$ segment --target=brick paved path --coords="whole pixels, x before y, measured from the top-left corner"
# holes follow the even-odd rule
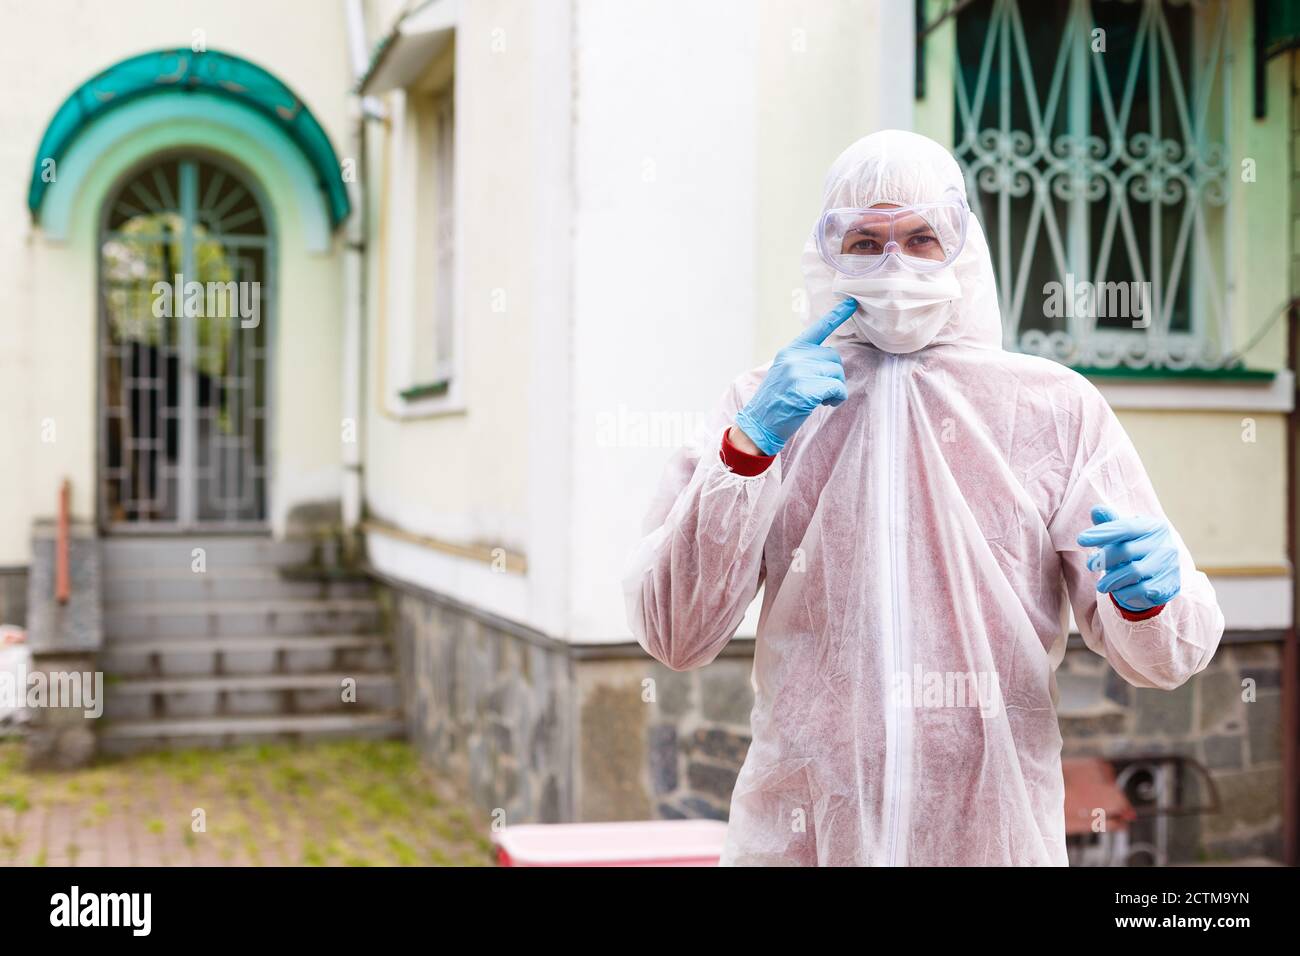
[[[489,862],[488,821],[469,811],[434,774],[419,765],[408,745],[397,742],[340,742],[300,747],[248,747],[224,751],[190,751],[125,758],[73,773],[29,773],[22,770],[20,744],[0,741],[0,865],[483,865]]]

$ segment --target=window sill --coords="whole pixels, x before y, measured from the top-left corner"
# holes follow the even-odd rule
[[[450,379],[445,378],[426,384],[422,384],[409,387],[398,392],[398,397],[408,403],[420,402],[427,399],[444,397],[450,393]]]
[[[1257,413],[1289,413],[1294,407],[1294,373],[1286,369],[1275,371],[1241,370],[1185,372],[1075,368],[1090,379],[1115,410],[1226,411]]]
[[[454,389],[450,379],[442,379],[431,383],[412,386],[396,392],[397,406],[393,413],[394,417],[403,420],[412,420],[464,413],[467,409],[459,396],[459,389]]]
[[[1114,380],[1126,379],[1144,381],[1195,381],[1269,384],[1281,373],[1277,371],[1239,368],[1221,369],[1194,369],[1141,368],[1072,366],[1073,370],[1087,377]]]

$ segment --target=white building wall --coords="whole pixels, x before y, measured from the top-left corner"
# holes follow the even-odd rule
[[[408,404],[398,394],[415,322],[427,322],[433,305],[413,295],[415,273],[434,261],[416,228],[413,192],[417,176],[432,174],[431,164],[411,150],[405,93],[384,96],[390,119],[368,127],[370,223],[367,304],[368,361],[364,436],[366,509],[372,521],[407,533],[407,540],[373,530],[366,536],[370,559],[381,572],[548,631],[563,631],[563,614],[553,600],[564,591],[554,576],[562,566],[564,470],[567,415],[555,405],[567,382],[568,318],[562,299],[567,282],[568,231],[549,232],[569,211],[567,150],[569,57],[565,5],[486,0],[459,5],[455,42],[457,320],[460,329],[455,390],[449,400]],[[372,28],[383,34],[393,27],[391,3],[370,7]],[[526,575],[514,569],[515,557],[528,560]],[[555,109],[542,126],[538,109]],[[508,562],[493,562],[492,554],[511,555]]]
[[[588,643],[629,640],[619,583],[624,559],[641,532],[640,521],[669,454],[742,371],[767,359],[799,329],[794,293],[802,287],[798,258],[819,206],[824,171],[836,154],[853,140],[883,125],[907,121],[912,91],[910,52],[898,52],[899,35],[910,35],[911,4],[790,2],[631,3],[615,5],[591,0],[577,4],[577,78],[574,405],[571,640]],[[881,60],[897,66],[897,76],[887,83],[879,76]]]
[[[910,85],[883,83],[869,60],[910,30],[910,12],[866,0],[836,5],[735,0],[611,3],[600,0],[554,0],[528,5],[492,2],[460,4],[456,30],[457,154],[463,397],[438,415],[405,408],[377,377],[403,338],[393,330],[413,308],[400,277],[422,253],[398,243],[413,234],[410,204],[401,202],[403,117],[395,111],[387,132],[372,125],[369,378],[365,466],[370,516],[420,539],[371,532],[370,556],[384,572],[575,641],[627,641],[619,575],[664,462],[740,372],[760,361],[798,328],[791,306],[800,248],[817,207],[826,163],[847,143],[885,121],[909,120]],[[527,559],[527,573],[497,572],[482,558],[495,547]],[[394,10],[371,4],[371,28],[386,33]],[[488,308],[495,289],[508,296],[504,315]],[[478,549],[478,557],[448,553],[447,547]]]
[[[626,639],[619,574],[664,461],[752,357],[756,298],[757,23],[746,0],[700,4],[642,1],[616,5],[593,0],[578,3],[576,24],[578,95],[575,149],[577,184],[574,291],[574,405],[572,558],[570,639],[582,641]],[[635,428],[637,418],[675,424],[656,442]]]
[[[524,7],[502,2],[463,4],[456,42],[461,185],[465,408],[444,417],[399,422],[371,409],[366,462],[367,500],[376,515],[437,542],[516,552],[528,560],[526,573],[496,573],[486,562],[371,534],[371,553],[384,571],[575,642],[627,641],[620,572],[665,461],[741,370],[767,360],[798,328],[802,289],[798,257],[819,208],[824,171],[841,148],[874,129],[942,121],[951,79],[933,74],[949,60],[937,39],[931,46],[929,94],[919,113],[914,102],[912,5],[868,0],[793,0],[607,3],[600,0],[553,0]],[[1285,540],[1275,521],[1283,477],[1273,432],[1262,446],[1269,504],[1252,512],[1248,533],[1226,532],[1200,518],[1209,488],[1249,483],[1258,472],[1227,456],[1229,414],[1203,421],[1184,415],[1172,436],[1164,419],[1125,412],[1156,478],[1208,564],[1270,575],[1282,560]],[[1182,437],[1197,429],[1224,444],[1224,474],[1214,483],[1170,484]],[[528,249],[504,248],[497,227],[504,216]],[[484,305],[494,289],[506,289],[509,306],[503,317]],[[378,343],[372,294],[371,374]]]

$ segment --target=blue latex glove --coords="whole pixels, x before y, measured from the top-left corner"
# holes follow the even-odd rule
[[[1103,506],[1092,508],[1093,527],[1080,534],[1076,541],[1081,547],[1102,549],[1088,559],[1089,570],[1096,571],[1106,569],[1097,586],[1099,592],[1110,593],[1121,607],[1132,612],[1142,612],[1169,602],[1180,590],[1179,552],[1169,533],[1169,526],[1163,519],[1147,517],[1116,518],[1111,510]]]
[[[843,301],[777,353],[767,374],[754,396],[736,416],[735,423],[765,455],[775,455],[819,405],[837,406],[847,399],[842,359],[834,348],[822,345],[825,339],[856,311],[856,300],[850,298]]]

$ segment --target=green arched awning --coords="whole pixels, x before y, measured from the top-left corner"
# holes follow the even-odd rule
[[[98,116],[135,99],[165,93],[200,91],[231,99],[270,118],[298,147],[315,173],[334,228],[351,212],[337,156],[324,130],[299,97],[272,74],[243,58],[216,51],[195,52],[185,48],[147,53],[123,60],[86,81],[65,100],[49,123],[36,153],[27,203],[33,216],[37,216],[50,183],[44,174],[47,161],[52,160],[57,164],[80,132]]]

